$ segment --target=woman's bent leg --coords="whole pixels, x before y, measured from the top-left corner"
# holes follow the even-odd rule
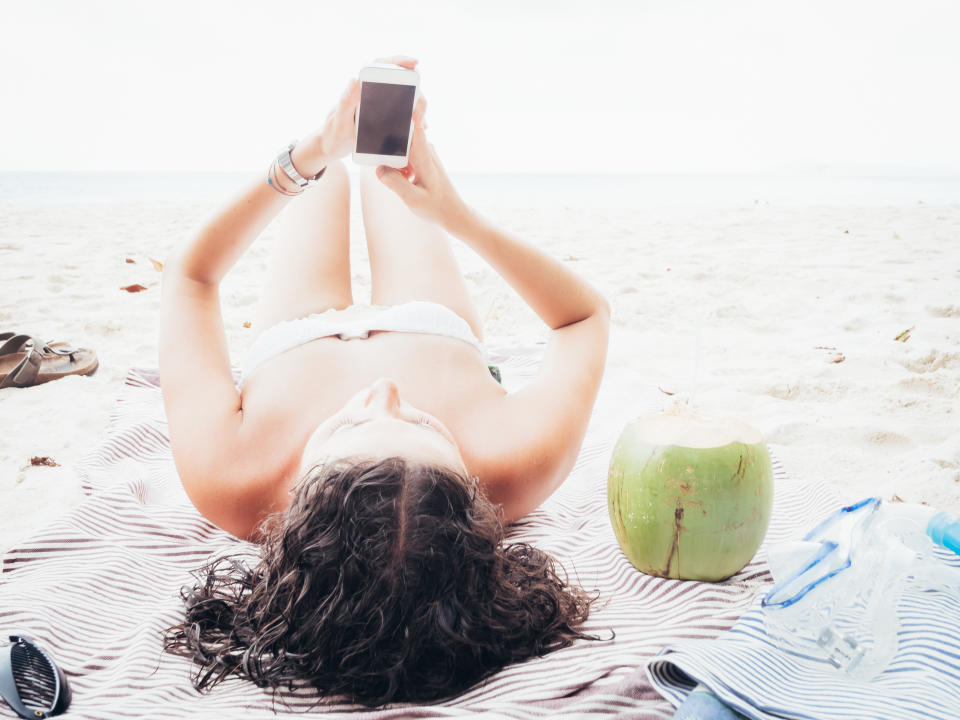
[[[253,323],[254,330],[258,333],[283,320],[293,319],[332,308],[342,309],[352,304],[349,241],[350,184],[343,162],[335,161],[328,166],[318,184],[305,190],[301,196],[292,199],[280,216],[276,242]]]
[[[373,169],[363,168],[360,175],[362,210],[371,269],[371,304],[394,305],[415,300],[433,301],[445,305],[466,320],[477,339],[484,341],[482,322],[468,291],[463,275],[454,255],[449,236],[438,226],[420,218],[410,211],[397,195],[377,179]]]

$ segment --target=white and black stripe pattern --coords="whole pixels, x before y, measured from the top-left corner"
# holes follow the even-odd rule
[[[0,575],[0,633],[21,631],[35,638],[65,670],[75,694],[68,718],[179,718],[185,716],[275,718],[269,693],[238,677],[231,678],[207,693],[198,694],[189,683],[190,661],[161,652],[162,631],[182,618],[181,586],[193,582],[190,574],[212,555],[257,549],[212,526],[195,511],[182,489],[173,464],[156,369],[131,368],[113,412],[107,437],[78,464],[77,471],[87,497],[80,505],[5,554]],[[763,551],[733,579],[716,584],[664,580],[645,576],[631,566],[618,547],[609,522],[606,497],[607,466],[615,437],[602,437],[593,422],[569,479],[543,506],[510,529],[509,541],[528,541],[555,555],[575,581],[601,595],[585,629],[606,638],[615,629],[614,641],[586,642],[507,668],[483,684],[445,703],[420,707],[396,706],[358,714],[363,718],[460,717],[482,712],[487,716],[526,720],[549,717],[671,718],[674,710],[648,680],[644,666],[662,648],[682,640],[713,638],[730,628],[770,579]],[[774,541],[795,536],[838,504],[823,488],[797,487],[775,462],[776,500],[769,538]],[[534,377],[545,346],[491,348],[490,362],[500,365],[505,388],[514,390]],[[316,704],[312,690],[304,688],[281,696],[293,710],[306,711]],[[323,717],[358,717],[356,706],[328,702],[321,706]],[[657,410],[662,403],[656,389],[640,407]],[[14,717],[8,707],[0,705],[0,717]]]

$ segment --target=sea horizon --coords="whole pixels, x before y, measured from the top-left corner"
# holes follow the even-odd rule
[[[450,172],[451,179],[464,197],[477,203],[510,204],[526,203],[533,207],[578,205],[595,209],[634,207],[681,206],[723,207],[770,204],[787,206],[941,204],[960,203],[960,175],[944,170],[901,169],[889,168],[869,174],[864,168],[813,168],[747,172],[647,173]],[[214,201],[228,197],[257,173],[250,171],[76,171],[0,171],[0,202],[48,204],[67,203]],[[358,169],[350,168],[354,177]]]

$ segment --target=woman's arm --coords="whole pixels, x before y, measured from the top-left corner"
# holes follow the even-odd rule
[[[400,171],[382,166],[376,171],[380,180],[397,193],[414,213],[438,223],[477,252],[510,284],[551,329],[556,329],[584,319],[600,311],[609,313],[607,300],[586,281],[560,262],[529,243],[499,230],[464,202],[453,187],[432,145],[427,142],[423,127],[416,126],[411,143],[409,166]]]
[[[460,200],[421,127],[414,130],[410,165],[400,173],[381,166],[377,175],[417,214],[437,222],[488,260],[552,330],[535,381],[507,394],[497,403],[475,415],[479,432],[490,432],[491,445],[497,448],[495,457],[487,458],[483,481],[489,497],[503,508],[503,519],[509,523],[532,511],[564,481],[577,459],[603,375],[609,338],[610,308],[607,300],[584,279],[533,245],[499,230]]]
[[[244,537],[276,503],[276,477],[254,477],[251,472],[250,453],[263,449],[251,449],[238,440],[243,418],[241,398],[234,384],[220,309],[219,283],[235,262],[290,198],[267,185],[266,172],[184,246],[168,257],[163,270],[159,341],[159,358],[161,389],[175,463],[187,494],[199,511],[218,526]],[[354,142],[354,113],[359,96],[359,83],[353,79],[329,115],[323,129],[308,136],[293,152],[292,160],[300,175],[313,176],[331,160],[347,155]],[[281,170],[272,177],[288,193],[299,189]],[[416,60],[397,58],[401,62],[416,64]],[[419,106],[417,116],[422,118],[424,105]]]
[[[215,216],[195,237],[176,253],[182,271],[191,279],[208,284],[218,284],[249,246],[282,209],[291,198],[268,186],[265,175],[255,181],[226,208]],[[361,83],[355,78],[351,78],[338,102],[330,112],[322,128],[312,133],[292,151],[291,159],[297,172],[304,177],[313,177],[332,160],[343,158],[351,152],[355,145],[355,113],[360,99]],[[375,62],[392,63],[412,69],[418,64],[417,59],[405,56],[376,58]],[[297,185],[278,168],[276,176],[283,188],[289,192],[298,191]],[[421,98],[414,111],[414,123],[422,122],[426,106]]]
[[[491,497],[502,506],[504,523],[513,522],[535,509],[563,483],[576,463],[604,372],[609,339],[610,303],[582,277],[534,246],[501,231],[467,207],[447,229],[474,249],[500,273],[551,329],[536,379],[504,397],[497,417],[489,423],[497,428],[498,460],[492,463],[486,487]]]
[[[609,302],[585,280],[562,263],[530,243],[500,230],[471,208],[465,206],[447,228],[448,232],[459,238],[481,256],[504,278],[551,329],[555,330],[585,319],[598,313],[609,314]]]
[[[214,217],[195,237],[175,254],[182,272],[195,281],[213,285],[218,284],[251,244],[293,197],[282,194],[268,184],[265,174],[256,179],[231,203]],[[332,160],[346,155],[350,150],[354,132],[353,117],[359,98],[360,84],[352,78],[338,103],[331,112],[323,129],[313,133],[293,149],[291,157],[295,169],[304,177],[313,177]],[[287,193],[300,190],[279,167],[273,177]]]
[[[272,189],[262,177],[225,210],[180,253],[166,259],[163,269],[158,351],[161,391],[175,466],[188,497],[205,517],[227,531],[238,535],[248,530],[268,494],[262,478],[250,477],[244,466],[243,445],[238,441],[243,420],[241,397],[236,388],[231,370],[228,345],[221,314],[219,288],[221,279],[254,238],[289,198]]]
[[[241,397],[234,384],[220,308],[219,283],[236,260],[290,198],[267,184],[265,173],[188,243],[165,262],[163,270],[159,339],[159,359],[161,390],[175,464],[187,495],[204,516],[225,530],[244,537],[269,507],[275,496],[274,478],[252,476],[245,459],[250,451],[239,440],[243,419]],[[330,118],[347,118],[327,125],[294,149],[293,164],[302,175],[315,175],[333,153],[348,148],[352,131],[352,103],[357,85],[352,82]],[[273,181],[289,193],[299,189],[281,170],[273,173]],[[347,127],[350,132],[345,141],[330,133],[331,125]]]
[[[258,175],[244,190],[212,219],[191,239],[175,252],[175,258],[181,271],[192,280],[213,286],[218,285],[240,257],[293,196],[284,196],[268,185],[264,175]],[[280,182],[284,189],[291,187],[296,190],[296,185],[284,177]],[[302,175],[301,162],[294,160],[294,165]]]

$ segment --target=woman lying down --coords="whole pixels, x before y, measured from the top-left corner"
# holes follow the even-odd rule
[[[353,79],[322,127],[290,152],[295,174],[318,181],[303,189],[275,161],[265,178],[258,178],[169,260],[163,272],[159,360],[163,396],[175,464],[187,494],[200,513],[223,530],[262,545],[259,565],[222,557],[203,568],[199,585],[184,593],[185,619],[167,633],[166,648],[195,660],[195,687],[209,688],[233,672],[271,689],[306,681],[323,696],[342,697],[371,706],[399,701],[431,701],[457,694],[509,664],[593,637],[576,629],[587,617],[591,600],[546,553],[523,543],[504,545],[504,526],[531,512],[563,482],[576,460],[602,376],[608,343],[609,305],[583,278],[532,245],[499,231],[458,196],[424,131],[425,100],[417,101],[408,167],[364,169],[359,188],[371,269],[372,304],[354,303],[349,258],[349,180],[341,159],[353,150],[360,84]],[[497,270],[552,330],[539,373],[535,381],[508,395],[486,364],[482,324],[451,248],[450,234],[468,245]],[[258,335],[244,358],[241,392],[235,387],[220,310],[219,283],[239,257],[281,210],[283,224],[253,326]],[[385,58],[412,69],[416,59]]]

